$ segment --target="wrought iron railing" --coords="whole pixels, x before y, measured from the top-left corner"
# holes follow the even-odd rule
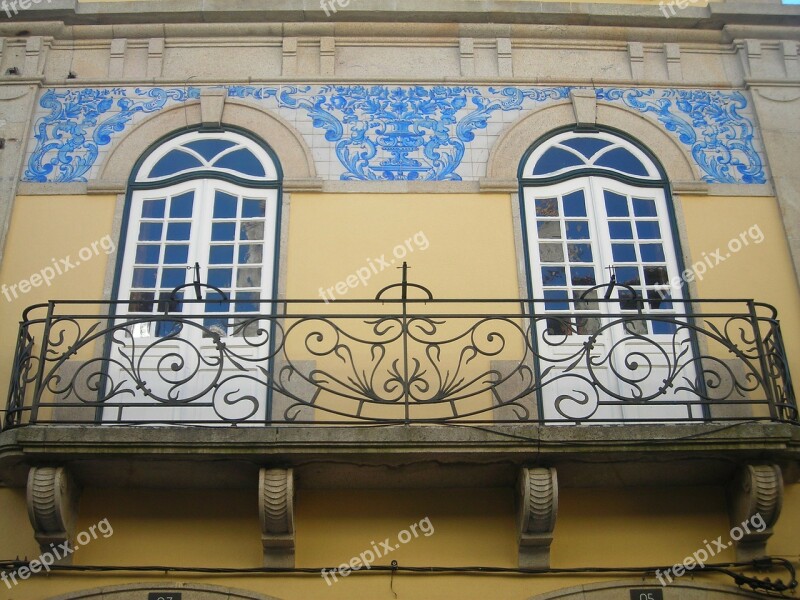
[[[798,413],[776,312],[768,305],[746,300],[654,301],[595,297],[567,301],[567,310],[549,310],[546,300],[433,300],[423,287],[423,299],[408,299],[412,286],[402,286],[400,299],[353,300],[328,303],[314,300],[260,301],[258,313],[238,302],[174,300],[155,307],[162,311],[136,315],[125,302],[56,301],[31,307],[24,313],[17,342],[4,428],[46,423],[111,425],[152,423],[163,424],[252,425],[410,423],[523,423],[665,422],[741,420],[798,421]]]

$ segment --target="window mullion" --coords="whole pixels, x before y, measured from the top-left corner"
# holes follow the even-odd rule
[[[194,201],[190,239],[189,258],[189,274],[186,282],[192,281],[194,276],[194,266],[197,262],[200,266],[200,281],[206,284],[208,276],[208,254],[210,235],[210,207],[212,203],[209,199],[210,187],[208,180],[198,180],[194,188]],[[186,312],[194,315],[204,312],[205,307],[202,303],[187,305]],[[203,289],[203,297],[207,296],[209,289]],[[191,292],[191,288],[186,289]]]

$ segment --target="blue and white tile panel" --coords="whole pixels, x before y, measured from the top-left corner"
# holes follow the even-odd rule
[[[298,130],[312,150],[319,177],[336,180],[475,180],[485,175],[488,153],[502,132],[528,113],[569,98],[570,87],[384,86],[335,85],[254,87],[225,85],[229,96],[276,112]],[[38,104],[33,135],[26,158],[23,180],[33,182],[81,182],[95,178],[109,150],[128,128],[162,109],[199,99],[200,87],[140,88],[59,88],[43,90]],[[736,91],[634,88],[596,88],[597,100],[625,105],[657,123],[691,152],[703,180],[712,183],[766,183],[765,162],[746,94]]]

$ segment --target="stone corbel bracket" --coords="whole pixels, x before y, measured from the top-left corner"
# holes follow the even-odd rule
[[[293,469],[267,468],[261,468],[259,474],[259,493],[260,497],[259,510],[262,532],[262,540],[264,556],[264,567],[294,567],[295,563],[294,495]]]
[[[27,486],[27,507],[35,537],[43,553],[53,545],[60,545],[66,542],[72,546],[80,489],[68,470],[63,467],[45,467],[32,467],[29,472]],[[71,555],[63,559],[63,563],[70,563]]]
[[[737,561],[748,561],[765,555],[767,542],[780,515],[783,497],[783,480],[780,468],[772,463],[763,465],[744,465],[739,468],[730,482],[727,490],[730,522],[732,527],[731,538],[735,544]]]
[[[518,505],[517,516],[519,551],[519,567],[524,568],[550,568],[550,550],[558,509],[558,486],[556,470],[552,468],[540,468],[522,468],[518,480]]]

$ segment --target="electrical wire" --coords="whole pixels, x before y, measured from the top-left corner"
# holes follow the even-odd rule
[[[794,592],[798,586],[795,567],[788,559],[774,557],[764,557],[748,562],[736,562],[707,564],[693,571],[694,575],[706,572],[723,574],[731,578],[738,587],[747,586],[754,592],[769,596],[782,596],[787,592]],[[571,574],[622,574],[655,575],[661,571],[669,572],[674,566],[642,567],[586,567],[564,568],[521,568],[482,566],[445,567],[439,566],[400,566],[393,560],[391,565],[372,565],[367,569],[349,571],[360,574],[390,572],[393,576],[398,573],[420,574],[511,575],[535,575],[539,576]],[[270,567],[246,568],[153,566],[104,566],[50,565],[49,572],[85,572],[89,573],[136,572],[237,575],[256,574],[268,575],[313,574],[318,575],[327,571],[335,573],[338,567]],[[769,571],[779,566],[787,571],[789,578],[787,584],[781,579],[760,578],[732,570],[748,568],[761,572]],[[30,560],[0,560],[0,569],[13,571],[23,567],[30,568]]]

